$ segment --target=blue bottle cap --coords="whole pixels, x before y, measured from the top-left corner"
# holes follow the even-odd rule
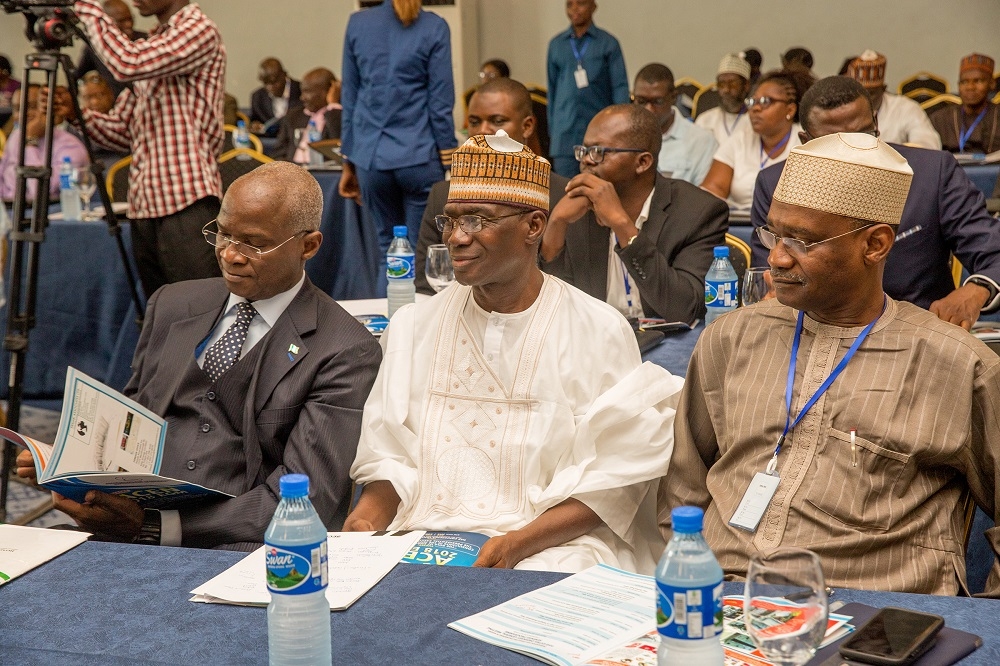
[[[729,257],[729,250],[728,246],[718,246],[714,247],[714,258],[725,257]]]
[[[674,532],[683,533],[696,533],[702,531],[704,511],[701,508],[692,506],[682,506],[674,508],[671,512],[672,525]]]
[[[308,496],[309,484],[309,479],[307,475],[301,474],[286,474],[281,477],[279,483],[280,493],[282,498],[296,498]]]
[[[407,237],[408,233],[408,228],[404,225],[393,226],[393,237]]]

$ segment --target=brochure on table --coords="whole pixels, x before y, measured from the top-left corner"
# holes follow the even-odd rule
[[[87,540],[90,533],[65,530],[54,530],[3,524],[0,524],[0,585],[1,585],[75,547]]]
[[[326,594],[332,610],[345,610],[379,582],[424,535],[424,531],[402,531],[398,532],[328,532],[329,583]],[[193,596],[189,601],[248,606],[265,606],[271,601],[265,579],[265,547],[261,547],[233,566],[192,591]]]
[[[90,489],[129,497],[145,508],[174,508],[205,497],[226,498],[232,495],[195,484],[159,475],[167,426],[165,421],[142,406],[103,384],[70,367],[67,372],[62,411],[54,445],[43,443],[6,428],[0,428],[0,436],[30,450],[33,456],[39,485],[80,502]]]
[[[484,543],[490,538],[486,535],[473,532],[457,532],[429,531],[400,559],[402,563],[442,566],[448,566],[471,567],[475,562]]]

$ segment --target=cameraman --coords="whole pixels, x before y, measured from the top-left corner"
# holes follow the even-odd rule
[[[128,216],[132,221],[132,245],[146,297],[165,283],[220,275],[213,248],[204,241],[200,229],[218,215],[222,190],[217,159],[223,145],[223,90],[226,63],[225,50],[217,26],[196,6],[185,0],[134,0],[141,16],[156,16],[159,24],[148,37],[134,42],[122,32],[97,0],[78,0],[73,7],[96,53],[116,79],[134,84],[131,90],[125,88],[108,114],[84,111],[87,127],[96,144],[111,150],[130,150],[132,155],[128,200]]]

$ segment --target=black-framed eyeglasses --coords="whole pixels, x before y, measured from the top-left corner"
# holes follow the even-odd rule
[[[311,232],[307,230],[297,232],[274,247],[264,250],[244,242],[235,240],[232,236],[220,232],[216,229],[210,229],[209,227],[217,224],[217,220],[212,220],[203,227],[202,232],[207,243],[223,251],[230,246],[241,255],[251,260],[259,259],[264,255],[272,252],[302,234]]]
[[[595,164],[601,163],[604,159],[605,153],[616,153],[627,152],[638,153],[649,152],[644,149],[634,148],[620,148],[601,146],[590,146],[576,145],[574,148],[574,155],[576,160],[582,162],[585,157]]]
[[[774,98],[767,96],[762,96],[755,98],[751,96],[744,99],[744,104],[748,110],[755,106],[759,106],[764,110],[768,109],[773,103],[790,103],[794,100]]]
[[[764,246],[769,250],[773,249],[777,244],[779,240],[792,255],[802,257],[806,255],[809,248],[840,238],[871,227],[876,225],[874,223],[870,223],[839,235],[811,243],[807,243],[799,239],[779,236],[766,227],[758,227],[756,230],[759,238]]]
[[[487,218],[480,215],[472,214],[462,215],[456,218],[443,214],[435,216],[434,220],[438,231],[444,233],[452,233],[456,225],[464,232],[469,234],[480,232],[486,224],[510,217],[518,216],[526,214],[531,211],[519,211],[491,218]]]
[[[642,106],[650,105],[659,107],[665,105],[670,101],[670,97],[665,97],[649,98],[632,94],[630,98],[633,103]]]

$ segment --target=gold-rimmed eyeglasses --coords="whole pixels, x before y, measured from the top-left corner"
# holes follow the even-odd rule
[[[220,232],[215,228],[209,228],[217,224],[217,220],[212,220],[203,227],[202,232],[207,243],[219,249],[224,250],[231,245],[235,251],[250,260],[260,259],[264,255],[274,251],[301,234],[311,232],[307,230],[297,232],[271,249],[264,250],[244,242],[235,240],[232,236]]]
[[[795,256],[805,256],[810,248],[854,233],[870,227],[875,226],[875,224],[865,224],[865,225],[839,235],[811,243],[806,243],[799,239],[779,236],[766,227],[758,227],[756,230],[759,238],[764,246],[769,250],[773,249],[779,241],[785,246],[789,253]]]

